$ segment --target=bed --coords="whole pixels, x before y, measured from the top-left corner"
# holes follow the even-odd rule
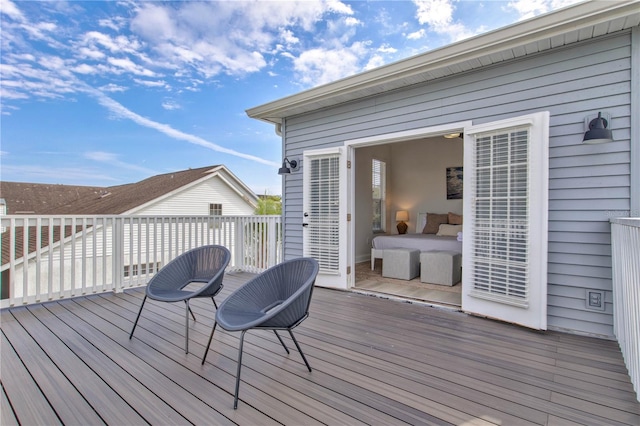
[[[419,249],[420,251],[435,250],[440,250],[453,251],[462,253],[462,241],[458,240],[457,236],[438,236],[435,234],[423,234],[422,231],[426,222],[426,213],[420,213],[419,215],[415,233],[387,235],[381,235],[374,237],[372,241],[371,258],[371,269],[374,270],[376,257],[382,259],[385,249],[396,248],[406,248]]]

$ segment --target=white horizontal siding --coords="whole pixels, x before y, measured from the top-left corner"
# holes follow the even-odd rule
[[[561,48],[435,81],[286,119],[284,128],[286,157],[301,158],[304,150],[337,146],[347,140],[470,120],[478,124],[545,110],[550,112],[549,229],[549,288],[555,291],[549,298],[548,327],[609,336],[613,334],[610,310],[603,312],[587,310],[584,303],[584,290],[588,288],[604,290],[606,299],[611,300],[611,273],[609,217],[616,212],[630,209],[630,158],[631,88],[630,31]],[[302,172],[297,172],[285,177],[285,258],[299,256],[302,252]],[[596,115],[598,111],[609,112],[616,142],[600,145],[582,145],[585,117]],[[579,290],[569,296],[560,291],[565,287]]]
[[[168,198],[159,201],[136,212],[137,215],[154,216],[181,215],[194,215],[198,216],[209,215],[209,204],[214,203],[223,205],[222,214],[226,216],[231,215],[249,215],[253,214],[254,210],[253,206],[245,200],[225,182],[221,179],[217,177],[213,177],[193,186],[188,186],[181,191]]]

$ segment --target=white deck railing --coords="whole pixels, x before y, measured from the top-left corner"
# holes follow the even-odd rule
[[[612,239],[612,268],[614,308],[614,332],[618,341],[638,399],[640,402],[640,218],[611,219]]]
[[[228,270],[239,270],[257,273],[280,262],[282,254],[281,244],[282,232],[280,216],[41,216],[15,215],[1,217],[2,235],[0,246],[2,254],[1,279],[2,299],[0,307],[28,304],[107,291],[119,292],[126,288],[145,285],[157,270],[183,252],[202,245],[217,244],[227,247],[232,255]]]

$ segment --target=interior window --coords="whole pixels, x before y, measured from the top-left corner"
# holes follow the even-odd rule
[[[374,232],[385,232],[385,199],[386,167],[385,162],[376,159],[372,159],[372,204],[373,212],[372,228]]]

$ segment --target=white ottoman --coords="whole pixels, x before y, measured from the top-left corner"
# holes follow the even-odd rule
[[[420,276],[421,282],[441,285],[452,286],[458,283],[461,279],[461,253],[449,251],[425,251],[420,254],[421,272]]]
[[[385,249],[383,255],[382,276],[384,277],[410,280],[420,275],[419,267],[420,263],[420,251],[416,249],[396,248]]]

